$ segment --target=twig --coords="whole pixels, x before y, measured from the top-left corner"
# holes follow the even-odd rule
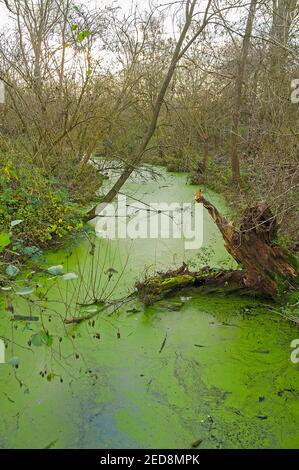
[[[167,332],[165,336],[165,337],[161,345],[159,352],[160,353],[162,352],[165,346],[167,338]]]

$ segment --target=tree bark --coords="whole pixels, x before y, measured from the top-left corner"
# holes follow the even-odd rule
[[[232,222],[227,221],[211,203],[203,197],[202,192],[198,191],[195,196],[196,202],[202,203],[216,223],[225,241],[225,247],[231,255],[244,270],[243,281],[244,285],[250,288],[256,289],[269,296],[275,298],[287,292],[296,288],[298,282],[297,273],[298,268],[296,260],[288,253],[274,243],[277,231],[277,222],[266,203],[261,203],[247,208],[244,214],[239,230],[234,228]]]

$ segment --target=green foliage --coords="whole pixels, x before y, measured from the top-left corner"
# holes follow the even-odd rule
[[[34,291],[33,287],[26,287],[22,289],[16,291],[15,293],[20,296],[26,296],[32,294]]]
[[[68,193],[57,187],[54,180],[49,181],[37,167],[27,165],[23,162],[17,164],[11,158],[0,163],[0,225],[6,229],[0,235],[0,251],[10,244],[13,251],[21,252],[21,254],[36,255],[40,249],[56,244],[60,239],[77,229],[82,229],[81,214],[76,205],[70,203]]]
[[[53,342],[53,337],[44,331],[40,331],[32,336],[31,339],[31,344],[36,347],[40,347],[45,345],[49,347],[52,346]]]
[[[51,274],[55,276],[59,275],[61,274],[63,270],[63,266],[61,265],[56,265],[58,266],[53,266],[49,267],[47,271]]]
[[[86,38],[90,36],[91,34],[91,32],[87,30],[84,30],[79,33],[78,34],[76,39],[81,42]]]
[[[92,165],[87,165],[78,172],[78,167],[74,162],[74,155],[71,153],[67,153],[64,157],[54,175],[50,179],[51,185],[53,185],[59,193],[63,201],[67,204],[71,201],[83,205],[93,202],[99,198],[96,195],[103,182],[103,178],[100,173],[96,171]]]
[[[6,246],[8,246],[10,243],[10,238],[8,233],[4,231],[0,233],[0,252],[2,252]]]
[[[63,275],[62,278],[67,281],[70,280],[74,280],[78,278],[78,275],[75,273],[67,273]]]
[[[11,264],[6,268],[6,274],[10,277],[15,277],[19,272],[19,268]]]

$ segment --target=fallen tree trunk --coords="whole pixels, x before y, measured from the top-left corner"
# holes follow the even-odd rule
[[[232,222],[226,220],[219,212],[216,207],[203,197],[202,192],[198,191],[195,195],[196,202],[203,204],[215,222],[223,237],[226,249],[239,265],[241,270],[229,271],[219,271],[206,268],[198,272],[190,272],[185,263],[178,270],[161,273],[136,285],[139,297],[147,304],[188,287],[200,287],[205,290],[224,288],[226,292],[241,291],[248,293],[260,294],[276,299],[298,287],[298,261],[294,256],[275,244],[275,240],[277,233],[277,221],[267,204],[262,203],[246,208],[239,229],[234,228]]]
[[[195,195],[196,202],[202,203],[216,223],[225,241],[225,248],[244,270],[243,282],[245,286],[260,290],[261,292],[274,298],[282,295],[288,291],[293,290],[297,287],[298,283],[297,271],[298,269],[298,263],[295,257],[280,247],[275,245],[275,241],[277,232],[277,220],[266,203],[261,203],[250,207],[245,210],[240,226],[239,230],[235,229],[232,223],[223,218],[215,207],[203,197],[202,192],[198,191]]]
[[[142,282],[136,284],[139,299],[146,305],[149,305],[156,301],[182,291],[188,288],[195,287],[204,293],[221,292],[226,295],[234,293],[240,293],[249,294],[249,289],[243,284],[243,277],[244,273],[241,271],[233,270],[219,271],[211,269],[207,267],[197,272],[190,272],[184,263],[178,270],[172,271],[165,273],[159,273],[155,276],[147,279]],[[259,294],[251,289],[250,294]]]

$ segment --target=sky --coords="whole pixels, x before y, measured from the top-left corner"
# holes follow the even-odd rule
[[[146,9],[149,4],[150,0],[77,0],[77,4],[82,4],[89,5],[92,10],[98,6],[102,9],[104,4],[111,6],[113,5],[121,7],[124,14],[129,14],[133,4],[134,6],[136,2],[141,11]],[[0,0],[0,33],[10,22],[11,13],[7,9],[3,0]],[[4,102],[3,101],[3,84],[0,79],[0,103]],[[160,2],[163,3],[163,0]]]
[[[5,26],[9,19],[9,15],[8,14],[7,9],[4,5],[4,1],[0,0],[0,26],[1,28]],[[118,0],[114,3],[118,5],[125,11],[123,12],[129,12],[132,4],[132,0]],[[94,8],[98,5],[103,5],[104,1],[102,0],[78,0],[78,3],[89,4]],[[145,9],[146,8],[148,4],[148,0],[136,0],[138,4],[138,5],[141,9]],[[110,6],[112,2],[108,1],[107,0],[107,5],[109,2]]]
[[[150,3],[155,3],[156,5],[163,6],[163,4],[169,5],[171,2],[171,0],[77,0],[77,4],[82,4],[89,5],[92,10],[96,8],[97,6],[102,9],[104,5],[110,6],[114,5],[120,7],[122,11],[120,14],[128,15],[132,10],[132,6],[137,4],[138,8],[141,12],[147,10],[149,11],[149,7]],[[12,15],[8,11],[4,4],[4,0],[0,0],[0,32],[5,26],[9,24],[9,19]],[[166,34],[170,36],[176,35],[177,31],[173,24],[172,17],[170,16],[165,18],[164,26]],[[172,0],[175,6],[177,2],[176,0]]]

